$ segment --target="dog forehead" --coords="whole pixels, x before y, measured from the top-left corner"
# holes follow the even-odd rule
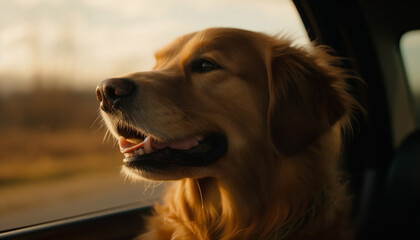
[[[191,33],[179,37],[177,38],[167,45],[155,52],[155,56],[156,60],[159,60],[163,58],[174,58],[186,44],[196,33]]]
[[[254,50],[260,52],[264,50],[260,49],[255,49],[262,45],[261,43],[266,41],[266,36],[262,34],[245,30],[232,28],[210,28],[201,31],[188,34],[179,37],[155,53],[155,58],[158,65],[164,65],[164,63],[173,62],[173,61],[184,62],[188,59],[208,53],[213,53],[218,52],[228,56],[233,54],[240,55],[250,53]]]

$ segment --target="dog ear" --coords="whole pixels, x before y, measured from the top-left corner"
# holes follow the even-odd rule
[[[289,44],[278,44],[273,48],[271,58],[271,66],[269,66],[269,92],[268,125],[269,135],[275,148],[280,153],[286,156],[290,156],[295,154],[307,147],[310,143],[328,129],[346,113],[347,109],[344,102],[345,89],[338,90],[338,87],[345,85],[342,72],[338,67],[329,66],[329,62],[328,58],[334,58],[319,49],[313,49],[319,52],[314,52],[310,53],[305,50],[289,46]]]

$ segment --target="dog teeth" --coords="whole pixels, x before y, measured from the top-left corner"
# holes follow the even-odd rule
[[[148,136],[147,136],[144,141],[145,145],[144,146],[144,153],[148,154],[152,152],[153,150],[151,140],[152,139]]]
[[[125,158],[129,158],[133,157],[137,155],[141,155],[140,156],[145,154],[144,150],[141,148],[137,149],[135,151],[127,153],[124,153]]]
[[[135,151],[134,152],[139,155],[143,155],[145,153],[143,149],[141,148],[140,148]]]
[[[128,163],[132,162],[136,160],[136,158],[127,157],[127,155],[123,160],[124,163]]]

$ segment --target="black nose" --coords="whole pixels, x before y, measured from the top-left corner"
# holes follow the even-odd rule
[[[123,99],[130,95],[133,90],[134,86],[134,82],[128,79],[124,78],[111,78],[103,81],[97,86],[96,90],[96,94],[98,101],[100,104],[100,108],[106,112],[111,112],[122,107],[121,103]]]

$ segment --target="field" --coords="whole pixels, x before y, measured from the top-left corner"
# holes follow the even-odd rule
[[[0,104],[0,188],[37,181],[48,181],[96,171],[106,171],[115,168],[119,163],[122,156],[115,146],[115,140],[109,139],[104,141],[104,130],[101,126],[101,121],[97,120],[98,114],[96,101],[93,94],[84,93],[58,92],[50,90],[35,93],[18,94],[3,98]]]
[[[123,157],[116,146],[116,142],[113,138],[104,139],[105,131],[98,119],[98,105],[93,92],[75,92],[56,89],[50,90],[39,89],[36,91],[12,94],[0,97],[0,230],[47,221],[138,201],[147,201],[154,198],[159,191],[152,187],[151,193],[144,190],[151,184],[138,183],[136,184],[124,182],[124,178],[120,176],[120,169]]]
[[[78,129],[76,130],[70,130],[54,132],[28,131],[12,131],[1,134],[0,143],[0,188],[11,187],[31,182],[49,181],[55,179],[66,178],[88,173],[114,170],[122,163],[119,161],[122,157],[118,150],[109,143],[103,143],[101,136],[97,133],[87,132]]]

